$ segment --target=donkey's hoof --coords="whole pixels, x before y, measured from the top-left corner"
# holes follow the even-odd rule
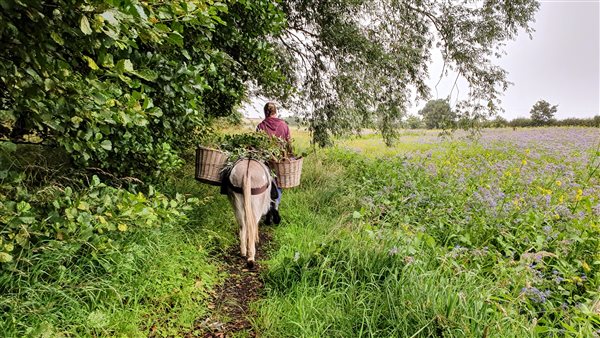
[[[279,225],[281,221],[281,218],[278,210],[273,208],[272,211],[272,220],[274,224]]]
[[[254,261],[252,260],[248,260],[247,263],[247,268],[250,270],[254,270],[256,267],[256,265]]]
[[[264,225],[271,225],[272,223],[272,214],[270,208],[267,213],[264,216]]]

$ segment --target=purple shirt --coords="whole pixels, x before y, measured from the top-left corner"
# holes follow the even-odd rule
[[[286,122],[278,118],[274,117],[268,117],[261,122],[257,127],[257,130],[261,130],[265,131],[269,135],[278,137],[288,142],[290,141],[290,135],[289,128]]]

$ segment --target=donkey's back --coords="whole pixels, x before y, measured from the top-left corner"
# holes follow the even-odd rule
[[[249,267],[253,267],[254,265],[256,251],[255,246],[259,239],[258,228],[258,223],[261,217],[268,212],[270,205],[270,188],[272,179],[268,168],[262,163],[255,160],[244,159],[237,162],[232,169],[229,178],[230,185],[229,192],[229,197],[235,212],[236,218],[240,228],[240,252],[243,257],[246,257]]]

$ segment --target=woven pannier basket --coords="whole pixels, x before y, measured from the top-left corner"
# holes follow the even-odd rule
[[[277,177],[277,182],[279,187],[284,188],[291,188],[300,185],[300,181],[302,169],[303,159],[302,157],[295,159],[284,159],[281,161],[269,161],[269,166],[274,172]]]
[[[200,146],[196,149],[196,163],[195,178],[201,182],[213,185],[221,185],[221,172],[223,169],[227,160],[227,154],[221,151]]]

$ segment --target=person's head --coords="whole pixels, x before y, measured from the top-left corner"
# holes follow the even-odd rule
[[[272,117],[276,117],[277,115],[277,110],[276,106],[273,102],[269,102],[264,106],[264,110],[265,118]]]

